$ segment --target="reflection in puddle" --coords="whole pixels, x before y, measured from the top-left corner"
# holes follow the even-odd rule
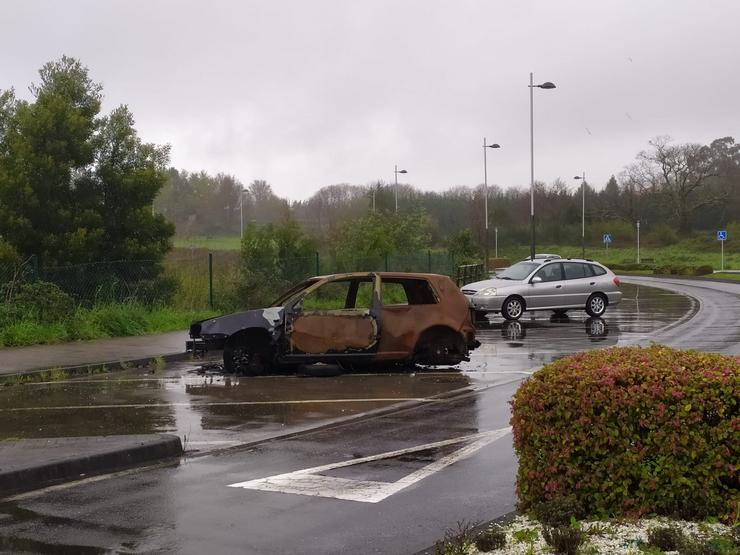
[[[281,432],[294,431],[323,422],[389,406],[405,400],[425,399],[483,381],[520,379],[537,367],[572,352],[631,342],[645,338],[695,309],[693,299],[645,286],[623,285],[624,299],[620,305],[608,309],[604,318],[587,318],[584,312],[570,311],[566,316],[553,316],[548,312],[529,314],[517,322],[504,322],[498,315],[479,325],[478,338],[483,344],[472,353],[471,360],[456,368],[398,373],[347,374],[321,378],[309,378],[286,375],[251,378],[228,376],[212,371],[198,376],[196,366],[188,363],[170,365],[167,370],[153,375],[141,369],[59,382],[8,387],[0,391],[0,439],[173,432],[194,445],[202,446],[258,440]],[[79,410],[81,406],[98,408]]]

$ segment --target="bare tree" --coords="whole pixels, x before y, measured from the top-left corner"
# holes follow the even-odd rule
[[[692,143],[673,145],[669,136],[661,136],[649,141],[651,149],[640,152],[637,156],[637,161],[626,169],[629,182],[634,183],[641,191],[658,192],[664,194],[676,219],[679,231],[685,233],[691,231],[692,216],[696,210],[720,201],[721,197],[705,191],[711,178],[717,176],[715,163],[708,147]]]

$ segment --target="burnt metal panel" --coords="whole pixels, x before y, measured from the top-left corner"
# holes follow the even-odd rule
[[[371,349],[377,342],[378,330],[376,320],[365,310],[343,310],[341,311],[314,311],[300,315],[293,321],[290,339],[292,350],[312,354],[316,354],[332,352],[359,351]]]

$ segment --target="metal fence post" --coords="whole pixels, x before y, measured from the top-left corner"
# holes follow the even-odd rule
[[[318,251],[316,252],[315,253],[315,268],[316,270],[315,275],[320,275],[320,256]]]
[[[428,273],[431,273],[432,271],[432,262],[431,251],[429,248],[427,252],[428,264]]]
[[[213,254],[209,252],[208,258],[209,280],[209,306],[212,311],[214,307],[213,298]]]

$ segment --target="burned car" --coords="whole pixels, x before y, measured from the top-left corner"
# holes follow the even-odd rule
[[[197,322],[191,325],[187,350],[195,352],[223,349],[224,371],[230,373],[238,372],[250,375],[258,375],[276,367],[295,367],[302,364],[337,363],[346,368],[368,366],[379,363],[406,362],[435,365],[453,365],[467,359],[469,350],[478,346],[467,300],[449,277],[433,274],[377,272],[340,274],[311,278],[290,289],[267,308],[235,313]]]

